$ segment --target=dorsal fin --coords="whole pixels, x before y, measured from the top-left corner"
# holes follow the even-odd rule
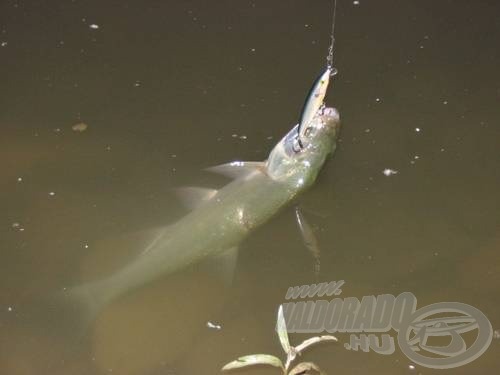
[[[253,172],[258,171],[256,170],[264,171],[265,166],[266,162],[233,161],[233,162],[223,164],[207,168],[206,170],[215,173],[220,174],[229,178],[234,179],[241,178],[245,177]]]
[[[214,189],[205,188],[197,187],[184,187],[175,189],[177,195],[185,206],[190,209],[194,209],[207,202],[211,199],[216,195],[218,191]]]

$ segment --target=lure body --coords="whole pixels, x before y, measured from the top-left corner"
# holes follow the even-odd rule
[[[316,115],[321,107],[323,106],[324,100],[328,87],[331,76],[333,72],[333,67],[328,66],[325,70],[316,80],[310,90],[303,107],[298,128],[298,139],[302,146],[303,141],[305,138],[305,133],[312,120]]]

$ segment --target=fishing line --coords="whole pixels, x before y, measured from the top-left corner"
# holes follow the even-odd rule
[[[334,0],[333,3],[332,27],[330,36],[331,40],[328,50],[328,54],[326,59],[327,61],[327,68],[331,70],[331,72],[330,76],[332,76],[332,77],[337,74],[337,70],[333,65],[334,51],[335,35],[334,37],[335,28],[336,10],[337,4],[337,0]]]
[[[297,134],[298,152],[304,148],[304,144],[301,138],[305,137],[308,125],[313,119],[321,108],[324,107],[324,99],[329,85],[330,77],[337,75],[337,70],[333,65],[334,54],[335,34],[334,36],[335,28],[336,10],[337,0],[333,0],[332,27],[330,36],[331,40],[328,49],[326,69],[322,73],[315,81],[308,94],[301,113]]]

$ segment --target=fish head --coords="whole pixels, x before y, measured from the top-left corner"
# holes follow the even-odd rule
[[[335,150],[336,142],[340,128],[340,117],[338,112],[335,108],[327,107],[323,107],[317,114],[307,125],[300,140],[298,138],[298,125],[288,132],[274,148],[271,152],[266,165],[266,172],[273,180],[285,182],[299,190],[312,185],[319,171],[323,165],[327,157]]]

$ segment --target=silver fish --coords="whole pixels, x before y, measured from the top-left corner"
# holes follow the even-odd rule
[[[210,170],[234,177],[233,181],[217,191],[211,190],[201,195],[202,190],[194,190],[200,197],[201,203],[189,213],[173,224],[162,230],[136,258],[122,268],[107,277],[81,285],[63,292],[63,297],[72,300],[74,306],[91,316],[95,316],[102,308],[117,298],[154,280],[208,257],[234,252],[243,239],[256,228],[263,224],[301,193],[313,184],[328,155],[335,150],[340,123],[338,111],[333,108],[325,108],[313,120],[308,122],[304,134],[306,145],[298,151],[294,146],[297,136],[297,125],[285,135],[274,148],[265,162],[235,162],[212,168]]]

